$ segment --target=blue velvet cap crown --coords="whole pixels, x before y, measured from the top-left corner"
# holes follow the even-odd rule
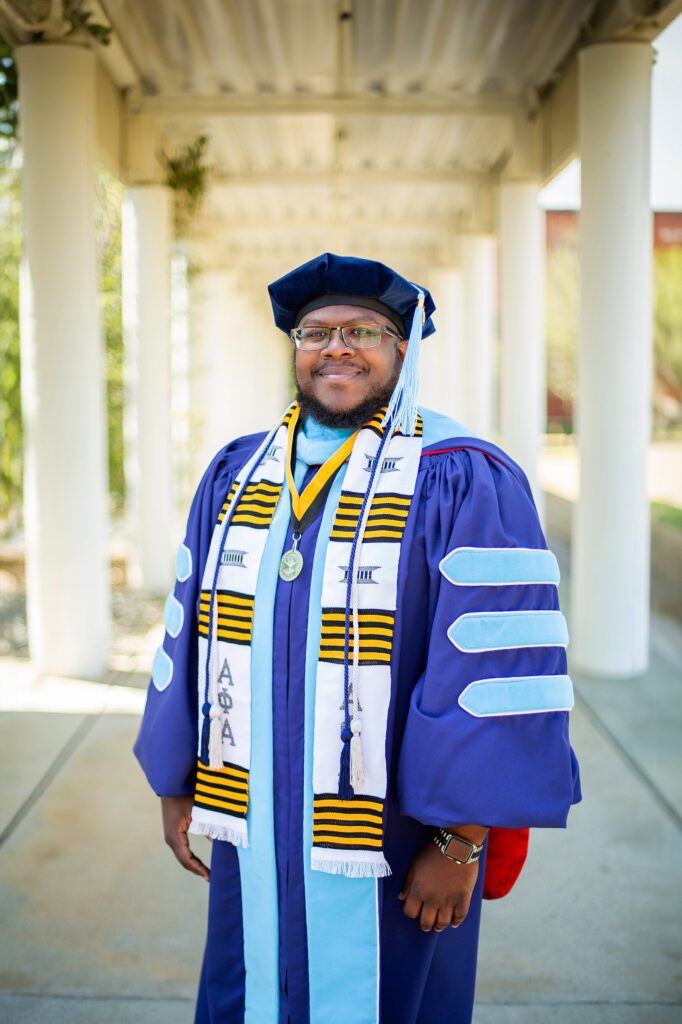
[[[336,296],[352,297],[374,299],[399,315],[404,327],[403,336],[407,336],[417,304],[419,287],[382,263],[367,259],[324,253],[293,270],[269,285],[268,289],[272,305],[275,323],[285,334],[295,327],[298,312],[310,302],[325,295]],[[424,297],[425,320],[422,330],[422,337],[427,337],[436,331],[431,316],[436,307],[429,292],[421,287]]]

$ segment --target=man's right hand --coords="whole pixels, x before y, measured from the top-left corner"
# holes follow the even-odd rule
[[[161,797],[162,816],[165,842],[169,845],[180,864],[186,869],[202,877],[208,882],[210,879],[210,870],[192,851],[189,844],[188,831],[191,820],[191,810],[194,799],[190,796],[181,796],[177,797]]]

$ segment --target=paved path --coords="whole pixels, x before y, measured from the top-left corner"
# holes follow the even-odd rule
[[[161,840],[159,807],[131,753],[147,681],[146,671],[160,631],[158,626],[143,636],[120,642],[107,685],[54,680],[32,683],[28,662],[0,660],[0,734],[5,768],[0,781],[0,1021],[16,1024],[190,1024],[202,950],[208,887],[178,867]],[[568,830],[535,830],[528,864],[516,888],[505,900],[485,904],[475,1024],[671,1024],[682,1020],[680,893],[682,889],[682,794],[679,741],[682,712],[682,631],[668,622],[656,622],[651,672],[641,679],[617,683],[575,676],[578,694],[571,735],[582,766],[586,801],[573,810]],[[196,838],[199,855],[209,857],[209,844]],[[447,1024],[446,1006],[435,1024]]]

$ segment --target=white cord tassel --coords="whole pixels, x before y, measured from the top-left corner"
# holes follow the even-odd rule
[[[353,717],[351,721],[351,729],[353,734],[350,743],[350,772],[351,784],[355,793],[364,786],[364,769],[361,738],[361,723],[359,718]]]
[[[424,311],[425,295],[417,286],[417,304],[414,311],[407,349],[399,377],[382,421],[384,427],[391,420],[393,429],[407,435],[415,435],[418,410],[417,406],[418,394],[420,349],[425,316]]]
[[[214,768],[223,768],[223,758],[222,756],[223,744],[222,732],[223,728],[223,712],[220,706],[212,703],[210,713],[209,752],[209,767]]]

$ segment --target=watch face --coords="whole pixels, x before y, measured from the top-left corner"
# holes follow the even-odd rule
[[[473,847],[464,841],[456,837],[452,837],[448,843],[444,851],[448,856],[460,861],[465,862],[469,860]]]

